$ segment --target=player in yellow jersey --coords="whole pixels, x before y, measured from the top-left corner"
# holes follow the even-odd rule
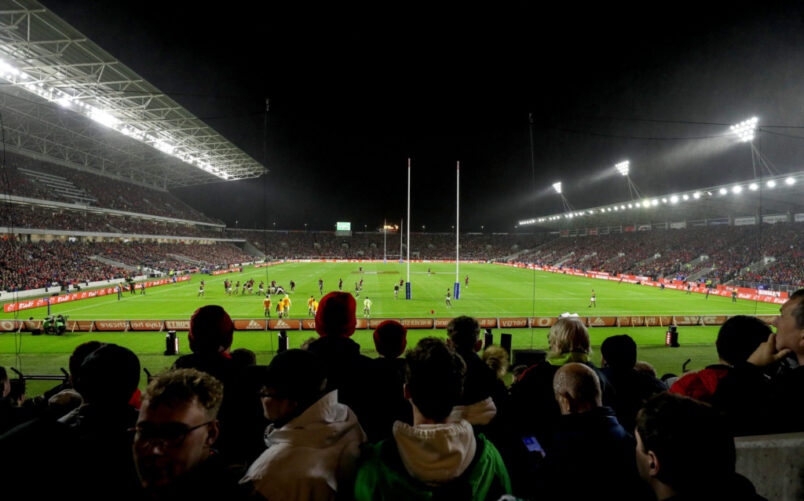
[[[312,294],[308,300],[308,316],[314,316],[313,303],[315,303],[314,295],[313,297]]]
[[[288,317],[290,316],[290,310],[291,304],[292,304],[288,294],[285,294],[284,298],[282,300],[284,306],[285,316]]]
[[[284,314],[284,304],[283,300],[280,299],[277,304],[278,319],[279,318],[283,318]]]
[[[263,302],[264,310],[264,316],[270,318],[271,304],[271,302],[270,295],[266,295],[264,300]]]
[[[314,317],[317,312],[318,306],[319,305],[318,301],[313,301],[312,306],[312,312]]]

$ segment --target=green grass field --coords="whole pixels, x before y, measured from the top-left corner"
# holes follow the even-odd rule
[[[220,304],[235,318],[263,318],[262,299],[259,295],[226,296],[223,291],[223,279],[276,281],[287,288],[290,279],[296,282],[291,318],[307,318],[306,299],[313,295],[319,300],[318,279],[324,278],[324,292],[336,290],[339,278],[343,278],[345,291],[354,292],[355,283],[364,278],[363,290],[358,301],[358,315],[362,309],[362,299],[369,296],[373,302],[372,317],[450,317],[464,315],[483,317],[523,316],[555,316],[564,312],[590,315],[589,299],[592,288],[597,296],[596,315],[663,315],[775,314],[779,305],[741,301],[732,304],[731,299],[655,288],[492,265],[461,264],[461,300],[453,300],[453,307],[447,310],[444,297],[455,281],[455,264],[411,264],[412,300],[393,298],[393,285],[406,277],[406,266],[401,264],[345,263],[287,263],[259,269],[247,268],[244,272],[214,277],[194,276],[191,282],[152,288],[144,295],[108,296],[54,306],[51,312],[69,315],[71,319],[186,319],[203,304]],[[144,367],[154,374],[172,364],[174,357],[163,356],[165,334],[156,332],[95,333],[70,333],[61,337],[0,334],[0,365],[15,367],[27,374],[58,374],[76,345],[92,339],[120,344],[138,353]],[[664,328],[610,328],[590,328],[593,346],[597,348],[610,335],[626,333],[632,336],[640,347],[639,359],[651,362],[659,373],[679,373],[684,360],[693,359],[688,368],[699,369],[717,360],[714,345],[718,327],[683,327],[679,329],[682,348],[671,349],[664,346]],[[257,353],[259,363],[268,363],[276,347],[275,333],[265,332],[236,332],[233,348],[249,348]],[[512,329],[514,349],[530,348],[545,349],[547,329]],[[409,330],[409,346],[414,345],[420,337],[445,335],[443,330]],[[358,331],[353,337],[366,352],[373,349],[370,331]],[[291,347],[296,347],[315,333],[311,331],[289,332]],[[28,382],[28,395],[35,395],[52,386],[52,382]],[[45,317],[46,308],[21,311],[17,318]],[[207,283],[205,297],[197,297],[201,278]],[[180,350],[187,350],[186,334],[181,333]],[[469,289],[462,287],[465,275],[470,276]],[[3,314],[0,318],[14,318],[14,314]],[[495,342],[501,330],[495,329]],[[599,363],[597,350],[593,357]]]

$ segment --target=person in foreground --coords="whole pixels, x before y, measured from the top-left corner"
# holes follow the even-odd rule
[[[209,374],[192,369],[177,369],[159,375],[149,385],[143,397],[141,410],[135,428],[133,451],[137,471],[143,490],[144,498],[156,500],[191,499],[223,499],[230,500],[247,499],[248,491],[237,484],[238,475],[226,468],[212,448],[219,435],[220,426],[217,416],[223,397],[223,385]]]
[[[439,338],[424,338],[406,357],[408,368],[404,395],[410,400],[413,410],[413,426],[398,421],[394,424],[393,438],[365,446],[361,457],[355,482],[354,496],[358,501],[391,499],[420,500],[426,499],[495,500],[511,492],[510,480],[505,466],[497,449],[481,434],[476,436],[470,424],[464,419],[454,422],[449,421],[450,413],[461,396],[465,367],[463,360]]]
[[[717,499],[740,500],[761,500],[750,481],[735,472],[736,453],[733,439],[718,412],[708,404],[690,398],[669,393],[662,393],[650,399],[637,415],[636,426],[636,447],[635,456],[639,475],[649,486],[658,501],[704,500]]]
[[[263,374],[261,395],[265,416],[271,423],[265,431],[265,442],[268,447],[249,468],[240,482],[252,488],[256,496],[261,496],[271,501],[284,500],[332,500],[346,492],[350,492],[360,445],[366,438],[356,416],[348,406],[338,402],[338,390],[326,392],[326,378],[320,358],[308,351],[296,349],[276,354]]]

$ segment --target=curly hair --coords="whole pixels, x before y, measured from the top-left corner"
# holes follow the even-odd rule
[[[167,371],[155,377],[148,386],[142,397],[142,408],[152,408],[163,406],[176,407],[191,402],[197,402],[204,408],[206,416],[210,419],[216,418],[223,399],[223,384],[215,378],[208,374],[194,369],[187,368]]]

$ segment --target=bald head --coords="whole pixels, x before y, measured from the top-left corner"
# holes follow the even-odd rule
[[[553,382],[553,387],[556,398],[563,414],[577,414],[589,411],[602,405],[602,393],[599,379],[596,373],[586,365],[579,363],[568,363],[557,370]]]

